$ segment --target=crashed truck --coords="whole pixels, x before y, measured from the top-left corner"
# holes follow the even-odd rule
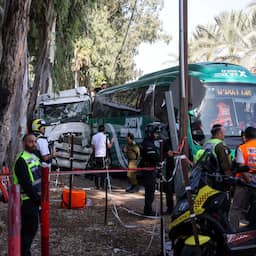
[[[43,119],[50,125],[46,127],[45,135],[48,138],[49,144],[56,153],[56,159],[53,160],[52,165],[54,168],[59,167],[63,169],[70,168],[71,164],[71,148],[73,148],[72,167],[75,169],[84,169],[89,161],[92,150],[90,146],[91,134],[90,122],[91,106],[91,99],[85,87],[80,87],[72,89],[65,90],[55,93],[51,93],[43,94],[38,97],[36,113],[37,118]]]

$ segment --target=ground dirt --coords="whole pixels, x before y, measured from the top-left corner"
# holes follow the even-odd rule
[[[67,256],[77,255],[94,256],[137,256],[142,255],[155,256],[160,254],[160,219],[151,219],[135,214],[143,212],[144,200],[144,191],[143,187],[138,193],[126,193],[125,190],[127,183],[125,178],[113,177],[111,182],[112,188],[108,195],[108,203],[107,220],[106,224],[104,223],[105,217],[105,190],[94,190],[93,183],[90,179],[83,176],[73,176],[73,188],[84,189],[86,192],[88,205],[83,209],[63,209],[60,207],[61,203],[61,196],[63,188],[69,184],[69,177],[62,177],[58,179],[61,184],[56,187],[53,182],[55,178],[51,176],[50,207],[50,256],[58,255]],[[7,204],[0,203],[0,256],[8,255],[7,219]],[[32,255],[37,256],[41,255],[41,250],[40,229],[32,245]],[[154,207],[159,210],[159,192],[156,192]],[[164,226],[167,228],[170,221],[170,216],[164,216]],[[117,216],[112,213],[116,208]]]

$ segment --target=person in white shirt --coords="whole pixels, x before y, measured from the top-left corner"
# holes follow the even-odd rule
[[[92,146],[96,164],[96,169],[104,169],[106,168],[107,150],[111,148],[113,144],[114,140],[113,137],[110,142],[105,133],[105,129],[104,125],[99,125],[98,130],[98,131],[92,138]],[[106,177],[105,173],[102,173],[100,174],[95,175],[95,187],[98,189],[102,188],[104,190],[105,178]]]

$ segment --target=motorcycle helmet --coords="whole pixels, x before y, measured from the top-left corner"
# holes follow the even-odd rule
[[[159,135],[166,131],[166,125],[162,124],[164,123],[158,122],[153,122],[148,124],[147,124],[145,128],[145,134],[146,136],[150,136],[151,137],[155,133],[159,134]]]
[[[35,132],[41,132],[40,130],[41,128],[45,128],[47,125],[48,127],[48,125],[45,120],[41,119],[35,119],[32,123],[32,131]]]

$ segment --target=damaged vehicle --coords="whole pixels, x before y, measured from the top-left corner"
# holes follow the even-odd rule
[[[92,150],[90,146],[91,130],[89,122],[89,118],[91,111],[91,99],[85,87],[78,87],[78,88],[61,91],[57,93],[51,93],[43,94],[38,97],[36,116],[45,120],[50,125],[46,127],[45,135],[48,139],[49,143],[54,151],[56,152],[56,158],[51,165],[63,168],[70,168],[70,160],[72,159],[72,164],[74,169],[85,169],[86,166],[91,154]],[[73,147],[73,152],[70,151]]]

